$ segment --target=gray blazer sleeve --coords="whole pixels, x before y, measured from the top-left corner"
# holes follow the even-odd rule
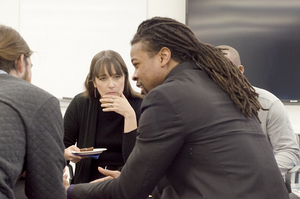
[[[60,110],[58,101],[55,97],[51,97],[40,106],[32,119],[31,123],[26,126],[27,151],[26,156],[26,185],[26,194],[28,198],[37,199],[35,198],[44,199],[61,199],[66,198],[65,190],[62,184],[63,169],[65,165],[64,155],[63,134],[62,116]]]

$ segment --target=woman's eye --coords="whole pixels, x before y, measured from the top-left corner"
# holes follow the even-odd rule
[[[105,81],[106,79],[106,77],[100,77],[99,80],[101,81]]]
[[[122,77],[118,75],[114,77],[117,79],[120,79]]]

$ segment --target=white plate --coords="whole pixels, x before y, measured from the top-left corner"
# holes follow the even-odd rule
[[[92,151],[83,151],[79,152],[73,151],[72,153],[76,155],[89,155],[100,154],[104,151],[108,149],[104,148],[96,148]]]

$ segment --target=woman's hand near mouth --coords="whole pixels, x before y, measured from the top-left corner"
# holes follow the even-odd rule
[[[115,112],[123,116],[124,118],[124,132],[127,133],[131,131],[136,129],[137,127],[136,115],[134,110],[126,98],[122,93],[121,96],[111,95],[105,95],[100,99],[101,105],[102,108],[103,106],[103,111],[106,112],[114,111]]]

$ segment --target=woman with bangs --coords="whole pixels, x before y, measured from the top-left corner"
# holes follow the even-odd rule
[[[134,91],[129,83],[128,70],[122,57],[116,52],[111,50],[102,51],[95,55],[91,62],[90,69],[85,82],[86,91],[75,96],[68,107],[64,117],[64,129],[65,159],[76,163],[75,175],[71,183],[81,183],[88,182],[105,176],[98,171],[98,167],[101,167],[112,170],[120,170],[126,161],[134,146],[136,137],[137,125],[140,115],[140,106],[142,102],[142,95]],[[72,154],[73,151],[80,151],[81,148],[89,148],[87,147],[102,148],[108,148],[97,159],[87,158]],[[74,145],[77,141],[77,146]]]

